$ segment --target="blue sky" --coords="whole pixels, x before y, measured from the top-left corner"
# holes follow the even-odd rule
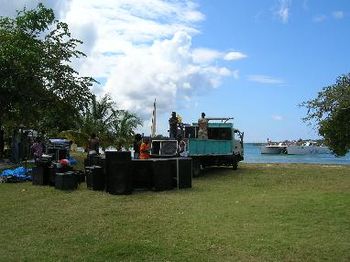
[[[239,50],[248,57],[228,66],[239,70],[239,79],[225,78],[221,86],[198,99],[198,112],[203,111],[212,116],[230,115],[235,117],[235,125],[246,133],[246,140],[251,141],[263,141],[267,138],[278,140],[316,137],[316,132],[300,120],[307,112],[298,106],[301,102],[315,97],[322,87],[334,83],[337,76],[350,71],[350,51],[348,45],[350,38],[350,1],[286,1],[288,5],[288,19],[284,21],[277,13],[283,1],[214,1],[200,1],[201,10],[207,18],[201,24],[201,34],[193,38],[193,45],[203,46],[223,50]],[[262,83],[265,81],[249,81],[251,75],[262,75],[273,78],[277,83]],[[194,114],[190,112],[189,116],[195,118]],[[189,114],[185,111],[181,111],[185,115]]]
[[[178,112],[186,123],[196,122],[202,111],[209,117],[234,117],[234,125],[245,133],[245,140],[249,142],[263,142],[268,138],[275,140],[317,138],[317,132],[301,121],[307,110],[298,106],[301,102],[315,97],[322,87],[335,83],[337,76],[350,72],[350,54],[348,46],[350,36],[350,1],[346,0],[214,0],[168,0],[42,0],[44,4],[54,9],[57,17],[68,23],[73,36],[84,41],[80,49],[88,55],[86,59],[73,61],[73,65],[81,74],[95,77],[102,84],[94,86],[93,91],[98,95],[110,94],[121,109],[127,109],[136,113],[144,119],[144,126],[138,130],[149,135],[153,100],[157,98],[158,114],[158,133],[167,134],[168,119],[172,111]],[[14,1],[0,0],[0,15],[14,15],[16,9],[36,7],[38,0],[20,0]]]

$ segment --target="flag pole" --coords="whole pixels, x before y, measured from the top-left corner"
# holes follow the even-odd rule
[[[156,135],[156,100],[155,98],[153,106],[152,119],[151,133],[151,137],[155,137]]]

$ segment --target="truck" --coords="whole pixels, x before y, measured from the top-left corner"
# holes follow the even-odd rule
[[[238,162],[244,160],[244,150],[243,143],[244,133],[234,127],[232,122],[228,122],[234,118],[207,118],[208,122],[208,139],[198,139],[198,123],[186,124],[185,123],[178,133],[179,140],[171,139],[153,140],[151,144],[151,157],[170,157],[181,156],[193,158],[193,176],[198,176],[204,168],[211,166],[230,166],[235,170],[238,166]]]

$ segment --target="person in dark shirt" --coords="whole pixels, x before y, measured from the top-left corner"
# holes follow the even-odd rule
[[[172,112],[172,115],[170,119],[169,117],[169,137],[174,139],[175,138],[177,137],[178,117],[177,119],[176,112]]]
[[[39,138],[36,138],[35,141],[31,147],[31,150],[33,154],[35,160],[40,159],[42,157],[44,149],[43,144]]]
[[[134,158],[137,159],[138,159],[140,154],[140,150],[141,142],[142,138],[140,134],[136,134],[135,137],[133,144],[134,154]]]
[[[92,133],[88,142],[88,144],[87,151],[88,155],[95,154],[99,154],[99,139],[96,135],[95,133]]]

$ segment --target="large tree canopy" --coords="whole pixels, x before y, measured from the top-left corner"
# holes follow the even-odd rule
[[[350,149],[350,74],[349,74],[338,77],[335,84],[330,86],[324,87],[315,99],[303,103],[302,105],[307,107],[308,111],[307,116],[303,119],[306,121],[315,121],[320,135],[324,137],[326,143],[335,154],[341,156],[346,154]]]
[[[92,95],[89,88],[95,80],[90,77],[81,77],[70,65],[71,59],[84,56],[84,54],[76,49],[81,41],[71,38],[67,24],[55,20],[54,12],[41,4],[34,10],[19,11],[16,18],[0,17],[0,125],[16,126],[23,124],[44,131],[61,130],[68,129],[68,125],[75,123],[69,120],[74,118],[88,103]]]

